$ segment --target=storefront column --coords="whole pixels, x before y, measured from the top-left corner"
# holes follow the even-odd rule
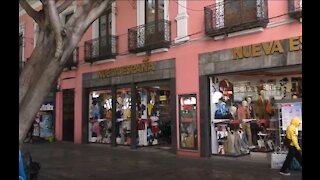
[[[116,87],[114,86],[111,87],[112,95],[112,126],[111,130],[112,128],[111,144],[112,146],[116,146],[116,135],[115,137],[116,133],[116,108],[117,110],[116,104],[117,106],[116,101],[117,103],[116,96]]]
[[[172,153],[176,154],[177,152],[177,135],[178,137],[177,130],[177,123],[176,116],[177,112],[176,105],[176,78],[171,78],[170,83],[170,94],[171,100],[170,98],[170,103],[169,108],[170,106],[169,115],[171,119],[171,149]]]
[[[133,149],[137,148],[137,141],[136,143],[137,135],[137,130],[136,126],[137,122],[136,115],[136,85],[133,83],[131,83],[131,148]]]
[[[88,143],[88,135],[89,113],[89,90],[87,89],[83,89],[82,94],[82,126],[82,143],[84,144]]]
[[[209,100],[210,96],[209,87],[209,78],[206,76],[200,76],[199,79],[199,87],[204,87],[199,91],[200,93],[200,142],[200,156],[203,157],[209,157],[210,155],[211,150],[210,137],[210,125],[211,127],[210,120],[210,105]]]

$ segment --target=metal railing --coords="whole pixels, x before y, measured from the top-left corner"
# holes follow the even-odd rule
[[[85,62],[93,63],[94,62],[103,60],[108,59],[115,58],[117,54],[117,43],[118,39],[117,36],[109,35],[105,36],[102,36],[98,38],[93,39],[85,42],[85,50],[84,48],[85,54],[85,59],[84,57]]]
[[[204,7],[205,23],[205,29],[206,35],[213,37],[230,33],[243,30],[248,29],[259,27],[266,27],[268,20],[268,7],[267,0],[238,0],[236,1],[223,1]]]
[[[142,52],[144,51],[148,51],[160,48],[168,48],[170,47],[171,39],[171,22],[167,20],[162,19],[153,22],[128,29],[128,48],[129,52],[134,53]]]

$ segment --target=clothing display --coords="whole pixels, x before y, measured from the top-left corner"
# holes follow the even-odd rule
[[[256,103],[256,114],[257,118],[261,118],[262,119],[266,118],[266,112],[265,101],[262,95],[259,95]]]
[[[302,78],[300,74],[283,76],[282,75],[270,76],[267,73],[262,76],[258,73],[252,72],[245,72],[239,76],[230,74],[214,76],[210,77],[210,116],[212,124],[210,124],[212,130],[211,135],[212,154],[221,154],[224,149],[224,155],[237,154],[245,154],[249,152],[261,152],[265,153],[277,150],[282,148],[282,134],[278,131],[289,124],[287,120],[293,113],[300,117],[301,115],[300,111],[287,110],[283,107],[279,107],[279,104],[284,104],[288,99],[288,103],[294,101],[299,102],[302,95],[300,91],[300,86]],[[225,124],[225,128],[220,128],[221,124]],[[214,92],[219,92],[222,96],[216,96],[219,94]],[[237,132],[234,134],[229,134],[232,132]],[[227,130],[227,136],[224,134]]]

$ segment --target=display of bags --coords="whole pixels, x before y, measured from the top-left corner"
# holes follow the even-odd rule
[[[271,156],[271,168],[274,169],[281,169],[282,166],[286,158],[286,155],[288,154],[280,153],[272,153]]]

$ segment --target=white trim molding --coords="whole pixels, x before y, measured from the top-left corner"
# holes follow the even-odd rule
[[[246,30],[236,32],[228,34],[228,37],[232,37],[248,34],[260,32],[263,32],[264,30],[264,28],[258,27],[259,28],[254,28]]]
[[[163,52],[167,52],[170,50],[167,48],[161,48],[157,49],[151,50],[151,54],[159,53]],[[146,55],[146,51],[138,53],[136,53],[136,56],[141,56]]]
[[[286,24],[288,24],[296,21],[290,18],[285,18],[287,19],[282,19],[274,21],[268,23],[267,28],[270,28],[283,25]]]
[[[37,41],[37,39],[39,35],[39,26],[33,19],[33,47],[35,48]]]
[[[187,1],[185,0],[178,0],[178,13],[175,19],[177,23],[177,36],[175,39],[175,43],[179,43],[182,42],[187,41],[191,38],[188,35],[188,16],[186,7],[187,5]]]
[[[137,26],[145,24],[145,0],[140,0],[136,1],[137,5]]]

